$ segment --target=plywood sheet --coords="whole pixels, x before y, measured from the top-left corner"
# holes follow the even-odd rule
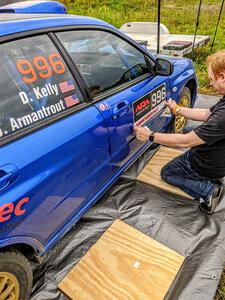
[[[75,267],[74,267],[58,286],[66,295],[75,300],[156,300],[162,300],[175,277],[183,262],[184,257],[175,252],[149,237],[123,222],[117,219],[89,251],[85,255]]]
[[[137,178],[137,180],[144,182],[151,185],[156,186],[162,189],[173,193],[179,195],[183,196],[190,199],[194,199],[192,197],[184,192],[179,188],[166,183],[161,179],[160,174],[161,170],[163,166],[174,158],[182,154],[183,152],[179,150],[165,147],[161,146],[157,152],[156,152],[147,165],[140,174]]]

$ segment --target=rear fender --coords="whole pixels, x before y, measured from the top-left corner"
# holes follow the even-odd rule
[[[35,255],[37,255],[38,256],[43,254],[44,250],[44,248],[42,244],[37,240],[31,237],[17,236],[16,237],[8,238],[9,239],[0,240],[0,251],[2,247],[3,248],[11,246],[18,244],[23,244],[31,246],[34,250]]]

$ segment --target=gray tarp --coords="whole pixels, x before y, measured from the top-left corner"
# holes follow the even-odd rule
[[[117,218],[122,220],[137,229],[184,256],[185,260],[180,271],[165,298],[167,300],[213,300],[225,262],[225,195],[214,214],[210,216],[202,214],[199,210],[197,201],[186,199],[134,180],[137,175],[148,161],[153,152],[149,150],[110,189],[104,197],[99,200],[63,238],[48,254],[43,264],[35,271],[34,286],[31,300],[69,299],[57,289],[57,285],[113,222]],[[207,96],[199,106],[213,104],[215,99]],[[152,284],[151,277],[148,284]]]

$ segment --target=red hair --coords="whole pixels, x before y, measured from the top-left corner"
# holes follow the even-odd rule
[[[207,57],[206,62],[207,66],[210,67],[215,77],[215,78],[219,76],[221,72],[225,73],[225,50],[221,50]]]

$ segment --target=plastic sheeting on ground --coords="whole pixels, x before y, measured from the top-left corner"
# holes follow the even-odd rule
[[[153,153],[150,149],[145,155],[138,160],[110,189],[82,218],[47,255],[43,264],[34,272],[34,285],[31,300],[69,299],[56,287],[59,283],[113,222],[118,218],[175,251],[184,256],[185,260],[177,276],[166,295],[165,300],[213,300],[225,262],[225,194],[215,213],[210,216],[200,213],[198,206],[198,202],[194,200],[188,200],[182,197],[161,190],[152,186],[136,181],[136,176],[143,168]],[[148,283],[151,284],[151,278]]]

